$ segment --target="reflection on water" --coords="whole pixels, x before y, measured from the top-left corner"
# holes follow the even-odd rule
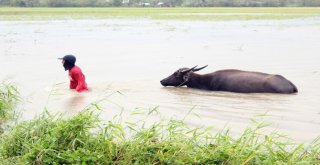
[[[46,108],[52,113],[62,112],[68,115],[73,115],[97,100],[104,100],[98,104],[104,110],[100,115],[107,120],[121,111],[125,117],[138,109],[150,109],[158,107],[159,117],[183,119],[186,115],[185,121],[189,124],[196,126],[214,126],[215,130],[220,130],[227,126],[235,133],[239,133],[254,119],[271,123],[270,129],[276,129],[300,141],[310,141],[320,135],[320,87],[320,67],[319,63],[320,41],[320,21],[317,17],[312,19],[272,21],[263,20],[257,21],[221,21],[217,22],[205,21],[190,22],[184,21],[128,20],[74,20],[52,21],[0,21],[0,64],[2,71],[0,75],[1,80],[9,76],[17,84],[23,96],[29,100],[24,103],[22,117],[27,120],[40,113]],[[244,94],[225,92],[214,92],[190,89],[183,87],[178,88],[161,86],[159,81],[171,74],[178,68],[209,64],[209,66],[198,73],[205,73],[228,68],[265,72],[273,74],[280,74],[292,81],[298,87],[299,93],[290,95],[276,94]],[[82,68],[91,91],[79,94],[68,89],[68,77],[61,64],[56,58],[66,54],[74,54],[78,57],[77,64]]]
[[[67,100],[65,107],[67,107],[64,109],[73,110],[79,109],[84,106],[85,102],[85,98],[87,98],[83,95],[77,95],[73,96]]]

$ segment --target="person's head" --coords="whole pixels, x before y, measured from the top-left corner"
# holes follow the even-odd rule
[[[69,70],[75,66],[76,58],[74,55],[66,55],[62,58],[58,58],[62,60],[62,63],[65,70]]]

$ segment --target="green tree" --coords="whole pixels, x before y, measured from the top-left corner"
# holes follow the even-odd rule
[[[122,0],[112,0],[112,6],[117,7],[118,7],[122,5]]]

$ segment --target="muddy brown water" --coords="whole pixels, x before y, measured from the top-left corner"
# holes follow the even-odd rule
[[[239,133],[251,123],[251,119],[270,123],[269,129],[285,134],[298,141],[309,142],[320,135],[320,62],[320,18],[311,18],[309,19],[242,21],[168,21],[141,19],[74,20],[22,21],[0,21],[0,79],[16,83],[22,95],[23,101],[20,106],[21,119],[28,120],[41,113],[45,107],[51,112],[62,112],[67,115],[75,114],[92,102],[100,99],[108,98],[99,105],[104,109],[101,117],[107,120],[122,110],[125,117],[138,110],[147,110],[157,107],[160,118],[167,118],[184,119],[188,124],[196,126],[213,126],[215,131],[228,127],[235,133]],[[172,73],[180,67],[192,67],[196,65],[210,65],[198,73],[206,73],[222,69],[238,69],[280,74],[290,80],[298,87],[299,93],[290,95],[272,94],[242,94],[226,92],[213,92],[180,88],[162,87],[159,81]],[[66,54],[73,54],[77,56],[77,65],[81,67],[86,76],[91,92],[78,94],[68,89],[68,79],[67,75],[57,58]]]

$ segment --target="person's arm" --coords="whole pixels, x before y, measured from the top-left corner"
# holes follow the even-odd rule
[[[74,75],[75,79],[74,79],[76,83],[76,85],[75,89],[77,92],[81,92],[85,89],[86,89],[85,77],[84,76],[81,72],[75,72]]]
[[[76,77],[74,73],[72,73],[68,76],[70,76],[70,86],[69,84],[70,89],[76,89],[77,85]]]

